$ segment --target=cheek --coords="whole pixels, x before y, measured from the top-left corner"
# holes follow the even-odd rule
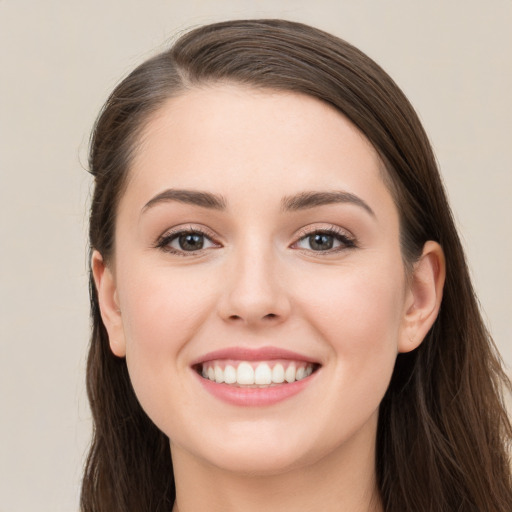
[[[302,302],[304,308],[310,311],[310,320],[321,330],[326,330],[330,333],[329,338],[334,340],[338,337],[336,333],[340,333],[340,351],[345,347],[349,351],[368,344],[383,342],[397,332],[403,312],[404,294],[404,276],[402,272],[383,265],[375,268],[350,268],[324,275],[321,281],[317,279],[314,287],[308,289],[308,293]],[[346,337],[341,335],[349,332],[350,336]]]
[[[339,387],[348,386],[351,390],[354,403],[360,400],[370,400],[379,402],[388,386],[398,350],[398,341],[404,304],[405,278],[401,267],[394,264],[385,265],[381,263],[373,266],[353,268],[337,269],[316,282],[315,288],[302,300],[302,306],[310,324],[315,328],[317,336],[328,344],[332,356],[331,360],[336,366],[335,378]]]
[[[194,282],[187,278],[187,272],[171,272],[167,269],[159,267],[137,269],[131,265],[129,274],[121,275],[119,281],[123,286],[119,288],[119,298],[126,344],[126,358],[131,380],[135,391],[144,409],[157,424],[167,422],[166,416],[179,402],[182,380],[178,377],[188,369],[184,351],[204,323],[214,301],[212,294],[208,292],[205,280]],[[173,389],[171,398],[168,391]]]
[[[177,351],[191,338],[202,323],[208,304],[213,301],[204,282],[188,279],[187,272],[178,272],[163,268],[142,269],[138,271],[132,267],[129,277],[123,281],[124,287],[119,290],[119,298],[121,307],[128,351],[138,350],[146,352]]]

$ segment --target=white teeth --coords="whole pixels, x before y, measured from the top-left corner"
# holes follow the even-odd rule
[[[224,373],[220,367],[216,365],[214,369],[215,376],[215,380],[217,383],[221,383],[225,381]]]
[[[236,384],[243,386],[266,387],[274,384],[291,383],[304,379],[313,373],[313,364],[306,365],[299,363],[298,369],[296,363],[289,363],[285,370],[283,363],[276,363],[272,368],[272,363],[263,362],[257,363],[252,363],[243,361],[236,366],[232,364],[227,364],[223,369],[222,364],[207,363],[202,366],[201,371],[201,375],[205,378],[217,383]]]
[[[290,364],[286,370],[285,375],[285,380],[289,383],[294,382],[296,379],[296,369],[294,364]]]
[[[249,385],[254,384],[254,371],[252,367],[249,363],[243,362],[238,365],[237,371],[237,383],[240,384]]]
[[[267,385],[272,383],[272,371],[269,366],[265,363],[260,363],[256,368],[254,375],[254,383],[260,385]]]
[[[228,384],[232,384],[236,382],[237,380],[237,373],[236,369],[232,366],[231,365],[227,365],[224,370],[224,381]]]
[[[280,364],[278,364],[273,368],[272,373],[272,382],[277,383],[283,383],[285,379],[285,374],[283,366]]]

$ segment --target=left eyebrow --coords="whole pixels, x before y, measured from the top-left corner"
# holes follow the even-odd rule
[[[348,203],[353,204],[362,208],[373,217],[375,217],[375,213],[367,203],[359,197],[351,193],[343,191],[307,191],[291,196],[284,197],[281,202],[281,207],[283,211],[294,211],[312,208],[320,206],[338,203]]]

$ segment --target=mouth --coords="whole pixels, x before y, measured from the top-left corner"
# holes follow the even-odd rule
[[[301,361],[292,361],[283,359],[279,360],[259,361],[219,360],[212,360],[195,365],[194,369],[201,377],[214,383],[246,388],[264,388],[289,384],[302,380],[308,377],[318,369],[318,364]]]
[[[307,387],[313,380],[321,367],[320,363],[296,353],[275,348],[245,349],[239,347],[212,352],[193,362],[192,367],[204,389],[216,397],[233,405],[242,406],[263,406],[270,405],[295,395]]]

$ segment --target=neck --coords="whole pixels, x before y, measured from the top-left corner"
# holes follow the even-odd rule
[[[376,481],[375,472],[375,442],[368,443],[368,438],[364,435],[362,439],[354,439],[332,452],[309,464],[292,468],[277,474],[265,475],[239,474],[210,464],[173,445],[171,449],[173,461],[177,498],[173,512],[195,512],[205,510],[212,512],[237,512],[242,509],[246,512],[254,512],[264,510],[268,512],[292,512],[297,510],[331,512],[346,510],[353,512],[383,512]]]

